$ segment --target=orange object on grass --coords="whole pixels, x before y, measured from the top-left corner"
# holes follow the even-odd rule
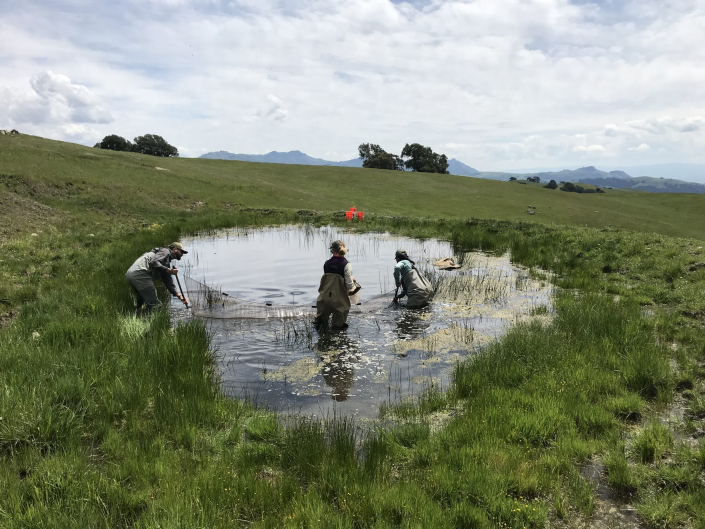
[[[351,211],[347,211],[346,214],[346,220],[352,220],[353,216],[353,212]]]
[[[364,218],[364,212],[360,211],[358,211],[357,214],[357,219],[359,220],[363,220]]]
[[[357,210],[358,209],[354,206],[350,208],[351,213],[352,212],[356,212]]]

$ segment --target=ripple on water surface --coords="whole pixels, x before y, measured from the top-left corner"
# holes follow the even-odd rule
[[[224,389],[234,397],[245,397],[277,410],[322,416],[334,412],[374,418],[380,404],[420,392],[431,385],[447,386],[453,365],[503,333],[512,322],[531,317],[547,318],[546,311],[535,309],[550,306],[550,284],[531,278],[527,270],[512,265],[507,255],[499,257],[477,252],[454,252],[449,243],[438,240],[419,240],[376,233],[359,234],[333,228],[281,227],[255,230],[236,229],[183,241],[190,251],[181,264],[185,274],[238,298],[254,302],[310,307],[315,301],[323,263],[330,256],[329,245],[336,238],[345,241],[355,277],[363,287],[359,295],[361,303],[393,289],[394,252],[403,247],[436,287],[434,303],[423,309],[406,309],[403,305],[386,307],[370,312],[350,315],[348,330],[317,333],[308,317],[292,319],[208,319],[218,355]],[[463,266],[456,271],[439,271],[430,264],[437,259],[452,256]]]

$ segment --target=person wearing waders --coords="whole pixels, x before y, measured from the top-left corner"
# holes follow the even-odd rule
[[[351,305],[349,294],[355,287],[355,279],[352,275],[352,266],[344,257],[347,252],[344,242],[338,240],[333,242],[330,247],[333,256],[324,263],[324,274],[321,279],[316,302],[317,314],[315,325],[322,326],[327,324],[329,318],[332,314],[332,328],[347,328],[348,326],[346,322]]]
[[[432,287],[428,281],[415,267],[415,263],[409,259],[408,255],[404,249],[398,249],[395,254],[396,263],[393,273],[397,290],[394,297],[393,302],[397,303],[400,298],[407,297],[406,308],[420,308],[427,305],[433,293]],[[402,290],[400,294],[398,293],[400,286]]]
[[[188,299],[176,290],[172,277],[178,273],[178,268],[171,265],[171,260],[180,260],[183,255],[188,253],[180,242],[175,242],[166,248],[155,248],[139,257],[128,270],[125,277],[137,297],[136,313],[148,313],[161,304],[158,298],[154,280],[161,279],[172,296],[176,297],[188,306]]]

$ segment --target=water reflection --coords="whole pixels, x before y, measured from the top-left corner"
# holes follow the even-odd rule
[[[431,320],[432,314],[430,306],[419,309],[405,309],[403,306],[398,309],[400,313],[395,319],[395,325],[394,333],[398,340],[409,340],[418,338],[426,334],[431,326]]]
[[[444,287],[431,305],[421,309],[409,309],[386,302],[369,312],[350,314],[348,330],[317,332],[309,319],[258,318],[246,311],[237,319],[209,319],[213,347],[217,350],[224,391],[235,397],[248,397],[279,410],[312,415],[338,413],[375,417],[380,404],[416,393],[431,383],[447,384],[454,364],[483,346],[537,306],[550,306],[550,285],[531,279],[526,271],[512,265],[507,255],[499,257],[480,253],[458,254],[444,241],[432,240],[420,241],[380,234],[352,234],[329,228],[294,229],[286,227],[204,238],[189,240],[190,276],[216,286],[244,300],[266,302],[275,305],[314,304],[323,261],[328,257],[330,240],[343,239],[350,249],[356,278],[362,284],[361,299],[363,303],[382,292],[393,291],[392,272],[394,251],[402,246],[433,276],[432,262],[441,257],[462,255],[462,270],[436,273],[434,280]],[[270,267],[262,269],[265,255]]]
[[[346,330],[324,332],[319,338],[316,347],[319,358],[323,361],[320,372],[327,385],[332,388],[331,397],[337,402],[343,402],[347,400],[350,392],[355,383],[355,366],[362,356],[362,352],[359,340],[351,339]]]

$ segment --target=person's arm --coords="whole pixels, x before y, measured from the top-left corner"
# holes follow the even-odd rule
[[[181,297],[177,290],[172,277],[172,274],[165,269],[160,272],[160,276],[163,282],[167,289],[171,294],[172,296],[177,297]]]
[[[401,291],[396,297],[398,299],[400,299],[406,296],[407,294],[405,285],[401,282],[399,284]]]
[[[352,267],[350,263],[347,263],[344,268],[344,279],[346,288],[350,291],[354,288],[354,279],[352,275]]]
[[[393,274],[394,279],[396,284],[398,287],[401,281],[401,270],[400,263],[397,263],[394,268],[393,273]]]
[[[402,280],[403,276],[410,271],[410,270],[406,264],[406,261],[401,261],[395,266],[394,273],[395,283],[397,288],[397,292],[398,292],[394,299],[395,300],[401,299],[407,295],[406,288]],[[398,290],[401,289],[399,294]]]

